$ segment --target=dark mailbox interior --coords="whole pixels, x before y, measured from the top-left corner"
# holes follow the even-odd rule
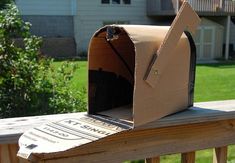
[[[91,41],[89,48],[89,110],[89,114],[100,114],[105,116],[109,116],[115,118],[128,120],[132,120],[132,107],[133,99],[134,83],[135,61],[135,48],[133,43],[127,33],[121,28],[114,27],[110,26],[110,27],[103,28],[94,35]]]

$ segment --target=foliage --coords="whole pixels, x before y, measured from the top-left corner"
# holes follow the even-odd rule
[[[74,71],[76,70],[77,66],[66,62],[61,65],[58,69],[55,69],[51,66],[52,60],[44,57],[40,54],[40,47],[42,42],[41,38],[31,35],[29,31],[30,29],[30,24],[25,22],[20,18],[19,13],[15,5],[10,5],[5,9],[0,12],[0,117],[6,117],[21,116],[42,114],[59,113],[79,111],[84,111],[86,108],[85,95],[85,91],[72,91],[68,89],[69,83],[73,76]],[[18,43],[22,41],[22,45]]]
[[[13,3],[12,2],[12,0],[0,0],[0,10],[5,8],[7,4]]]

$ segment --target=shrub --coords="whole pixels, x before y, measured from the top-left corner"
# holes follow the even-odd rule
[[[42,42],[41,38],[31,35],[29,31],[30,29],[30,24],[24,21],[20,18],[18,10],[15,5],[10,5],[5,9],[0,12],[0,117],[10,117],[31,115],[46,114],[82,111],[86,110],[86,104],[85,91],[72,91],[68,89],[68,85],[73,76],[73,74],[76,69],[77,65],[73,65],[69,63],[65,62],[62,66],[55,70],[51,65],[53,60],[43,57],[40,53],[40,47]],[[15,43],[15,38],[22,38],[23,42],[23,45],[19,45]]]
[[[13,0],[1,0],[0,3],[0,9],[4,9],[7,5],[8,4],[12,3]]]

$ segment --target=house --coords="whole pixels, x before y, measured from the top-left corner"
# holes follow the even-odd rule
[[[199,60],[204,60],[218,58],[225,57],[227,60],[230,54],[234,53],[235,41],[235,25],[231,21],[231,16],[235,16],[235,1],[231,0],[187,0],[202,19],[201,25],[200,25],[194,38],[196,44],[197,50],[197,56]],[[181,0],[147,0],[147,16],[154,18],[162,16],[165,17],[175,16],[176,12],[177,13],[182,2]]]
[[[32,32],[37,35],[43,36],[47,38],[69,38],[76,43],[76,54],[82,54],[87,51],[88,44],[93,33],[99,28],[107,24],[137,24],[160,25],[170,25],[170,24],[180,7],[182,0],[91,0],[93,1],[84,0],[16,0],[16,2],[24,19],[32,23]],[[196,44],[198,57],[199,60],[205,60],[224,57],[227,58],[235,52],[235,26],[234,22],[235,10],[235,1],[231,0],[188,0],[191,5],[198,14],[202,18],[202,22],[194,38]],[[64,46],[68,49],[68,44]],[[62,43],[59,47],[63,47]]]
[[[76,4],[76,0],[15,0],[16,4],[17,5],[24,20],[29,22],[32,24],[31,31],[34,35],[41,36],[44,38],[43,43],[42,52],[47,55],[54,57],[73,57],[77,55],[76,48],[76,44],[74,36],[74,18],[77,12]]]

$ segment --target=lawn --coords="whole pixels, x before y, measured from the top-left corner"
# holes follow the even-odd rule
[[[207,101],[218,100],[235,99],[235,62],[229,62],[231,63],[215,64],[211,64],[197,65],[196,77],[195,94],[195,100],[196,102]]]
[[[87,61],[74,61],[72,62],[78,65],[78,67],[76,71],[75,70],[74,76],[71,81],[70,86],[71,90],[79,89],[79,90],[83,88],[87,88],[87,82],[88,78],[87,69]],[[53,63],[53,67],[57,68],[58,67],[62,65],[63,63],[62,61],[58,61]]]
[[[209,101],[218,100],[235,99],[235,62],[229,62],[227,63],[205,64],[201,64],[197,65],[196,75],[195,96],[195,102]],[[75,73],[74,77],[71,82],[71,90],[78,89],[87,88],[87,61],[75,61],[78,65],[78,69]],[[212,162],[212,149],[198,151],[196,157],[196,163],[208,163]],[[163,163],[180,163],[180,154],[164,156],[161,159]],[[229,146],[229,151],[228,162],[235,162],[235,146]],[[61,64],[61,62],[55,62],[53,66],[57,66]],[[141,163],[145,161],[135,161],[135,163]]]
[[[230,62],[228,63],[207,64],[203,64],[197,65],[196,74],[195,95],[195,102],[209,101],[218,100],[235,99],[235,62]],[[71,82],[70,86],[72,90],[84,88],[84,87],[87,88],[87,76],[88,78],[87,69],[87,62],[85,61],[74,61],[74,63],[78,64],[78,68],[74,75],[74,76]],[[61,62],[54,62],[54,66],[57,67],[63,63]]]

